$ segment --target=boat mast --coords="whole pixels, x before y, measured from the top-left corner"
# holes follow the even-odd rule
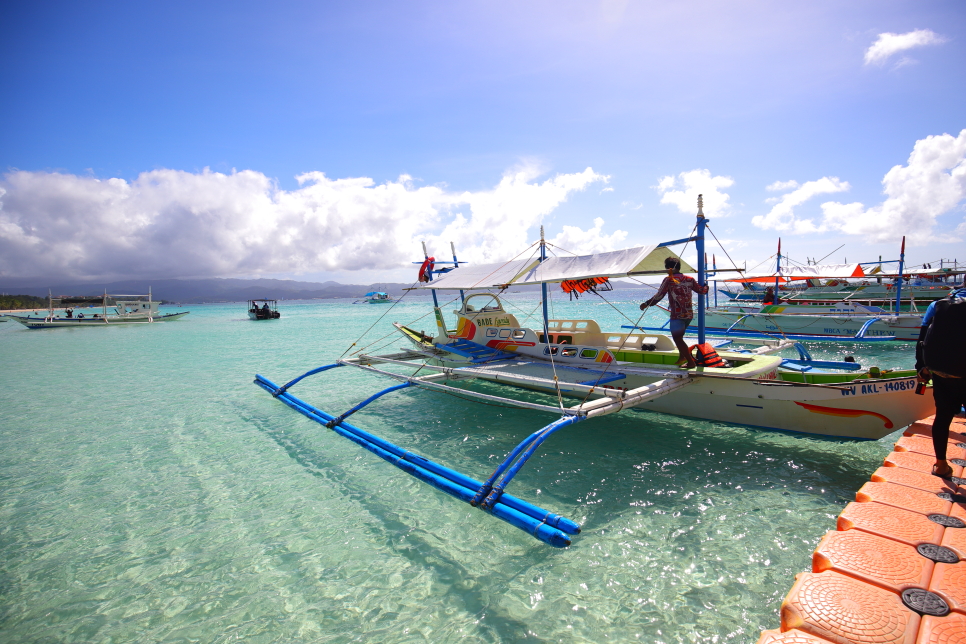
[[[714,306],[717,307],[718,305],[718,282],[716,279],[714,282]],[[714,254],[712,255],[713,271],[716,277],[716,256]]]
[[[779,237],[778,242],[778,248],[776,264],[776,275],[774,287],[773,301],[772,304],[779,304],[779,299],[778,295],[779,291],[779,276],[781,273],[781,240]]]
[[[455,250],[455,245],[451,240],[451,249],[453,258],[454,268],[458,268],[459,266]],[[464,290],[460,288],[459,292],[460,292],[461,301],[465,302]]]
[[[905,239],[903,235],[902,239],[900,255],[898,276],[896,286],[895,314],[898,315],[900,310],[900,303],[901,291],[903,276],[904,259]]]
[[[439,306],[436,291],[435,289],[431,289],[434,305],[435,309],[439,310]],[[429,258],[425,241],[422,241],[422,248],[424,252],[424,260]],[[432,270],[427,270],[428,281],[433,281]]]
[[[698,283],[700,287],[706,284],[706,265],[704,239],[704,232],[707,221],[703,212],[703,196],[699,195],[698,200],[696,243],[696,247],[698,258]],[[698,297],[698,344],[705,344],[705,294],[699,292]]]
[[[546,281],[541,283],[542,299],[543,323],[544,341],[548,344],[550,344],[549,328],[548,323],[548,289]],[[546,248],[544,228],[541,224],[540,231],[540,262],[546,261]]]

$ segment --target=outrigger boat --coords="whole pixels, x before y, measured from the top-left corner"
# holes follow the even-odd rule
[[[917,314],[893,314],[878,307],[861,305],[851,302],[842,302],[835,304],[814,305],[802,304],[731,304],[710,308],[706,313],[706,328],[710,331],[733,331],[764,332],[796,337],[807,336],[811,340],[848,340],[875,339],[916,341],[919,335],[922,316]]]
[[[365,294],[362,300],[353,303],[379,304],[390,304],[396,301],[387,293],[383,292],[370,292]]]
[[[768,274],[744,275],[737,279],[747,284],[766,283],[770,285],[771,301],[752,302],[733,300],[723,305],[710,308],[705,314],[706,328],[711,331],[749,335],[764,333],[821,341],[918,340],[922,317],[917,313],[896,314],[877,306],[865,305],[852,301],[812,302],[793,300],[786,295],[783,302],[779,289],[783,284],[797,280],[834,276],[863,277],[862,264],[823,266],[782,266],[781,244],[779,240],[776,271]],[[895,301],[893,311],[898,311],[903,288],[900,281],[892,295]],[[899,262],[899,274],[903,269],[905,238],[903,238]]]
[[[7,314],[8,318],[24,325],[29,329],[97,326],[127,324],[143,324],[177,320],[187,315],[189,311],[164,314],[159,311],[159,301],[154,301],[149,288],[149,293],[144,295],[110,295],[105,292],[102,296],[68,296],[56,298],[48,295],[49,307],[48,315],[43,316]],[[93,313],[88,309],[71,309],[78,306],[101,307],[101,313]],[[59,313],[56,309],[64,307]]]
[[[883,313],[908,311],[914,313],[932,302],[948,296],[956,287],[956,279],[966,272],[955,264],[951,267],[930,268],[904,270],[904,254],[905,238],[903,238],[900,253],[900,259],[852,264],[791,266],[782,265],[781,243],[779,239],[776,272],[768,274],[745,274],[741,278],[724,281],[742,284],[743,290],[736,292],[724,290],[718,291],[729,299],[727,305],[771,304],[767,301],[769,292],[786,304],[805,305],[826,305],[849,303],[881,308]],[[898,273],[888,273],[883,270],[884,265],[899,263]]]
[[[421,287],[432,290],[437,333],[432,335],[395,323],[412,349],[384,355],[359,354],[311,370],[280,386],[259,374],[254,382],[284,403],[434,487],[502,519],[557,547],[566,546],[581,529],[576,523],[506,493],[505,488],[545,440],[564,427],[601,416],[636,409],[787,431],[842,438],[878,439],[928,414],[933,404],[931,394],[917,396],[914,370],[886,372],[873,369],[852,373],[786,371],[778,352],[795,346],[789,339],[758,339],[754,350],[720,352],[727,365],[686,370],[676,367],[677,352],[669,336],[651,332],[604,332],[593,319],[561,320],[548,318],[549,283],[597,283],[606,278],[663,274],[663,259],[677,256],[669,247],[694,241],[698,250],[698,283],[705,283],[704,232],[707,223],[699,196],[696,235],[658,245],[578,257],[547,257],[542,229],[539,258],[452,269]],[[386,394],[410,387],[444,391],[487,402],[543,411],[559,417],[522,441],[484,482],[477,480],[405,450],[347,422],[347,418]],[[399,382],[382,390],[339,415],[327,412],[298,398],[289,390],[303,379],[339,367],[358,368]],[[522,284],[538,284],[542,290],[543,329],[525,328],[493,292],[467,296],[456,313],[456,329],[447,328],[437,297],[437,290],[500,290]],[[456,385],[476,379],[550,394],[547,404],[481,392]],[[704,296],[699,295],[697,310],[699,343],[705,343]],[[394,366],[410,366],[408,375],[390,370]],[[681,260],[685,273],[694,270]]]

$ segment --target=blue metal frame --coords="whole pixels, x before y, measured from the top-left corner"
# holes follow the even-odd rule
[[[896,295],[895,312],[897,316],[900,311],[901,290],[903,279],[904,258],[905,242],[905,235],[902,238],[901,250],[900,255],[898,276],[896,286]]]
[[[828,341],[871,342],[896,341],[896,336],[857,337],[853,336],[837,336],[831,335],[827,336],[796,334],[785,334],[779,335],[753,331],[720,331],[714,330],[712,334],[738,338],[764,338],[813,341]],[[665,327],[645,327],[633,325],[622,325],[621,328],[648,331],[666,331]],[[695,335],[691,333],[685,335]]]
[[[418,479],[455,498],[470,504],[478,496],[484,484],[444,466],[440,465],[345,422],[344,418],[391,391],[399,390],[411,383],[391,387],[376,393],[338,418],[312,406],[289,393],[285,389],[308,376],[342,364],[334,364],[312,370],[281,387],[261,375],[256,375],[254,383],[268,391],[279,400],[306,416],[350,440]],[[565,417],[540,430],[519,446],[513,453],[518,455],[524,448],[528,450],[499,483],[498,492],[489,504],[479,505],[480,509],[530,534],[541,541],[555,547],[567,547],[572,543],[568,534],[579,534],[580,526],[571,520],[529,503],[504,492],[506,486],[536,449],[554,431],[583,417]]]
[[[699,195],[698,202],[697,225],[697,233],[695,237],[696,244],[696,248],[698,255],[698,282],[699,286],[705,286],[707,280],[706,273],[706,266],[704,233],[707,221],[703,213],[703,196]],[[698,297],[698,344],[705,344],[705,294],[699,292]]]

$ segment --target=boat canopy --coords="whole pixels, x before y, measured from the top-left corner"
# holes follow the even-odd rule
[[[501,288],[513,283],[515,278],[540,261],[535,258],[496,263],[463,265],[451,270],[427,283],[421,285],[416,288],[431,289],[461,289],[465,290],[478,289]]]
[[[388,295],[387,293],[383,292],[369,292],[364,295],[364,297],[369,297],[378,295],[382,295],[384,296]]]
[[[795,266],[784,268],[779,272],[774,271],[766,273],[747,273],[740,277],[719,281],[734,282],[773,282],[777,279],[784,282],[812,279],[842,279],[867,277],[861,265],[855,262],[854,264]]]
[[[417,288],[442,289],[472,289],[501,288],[511,285],[531,285],[569,280],[579,280],[594,277],[623,277],[665,274],[664,261],[668,256],[681,260],[681,272],[693,274],[696,270],[666,246],[652,245],[641,247],[582,256],[552,257],[541,262],[535,258],[499,263],[461,266]]]
[[[57,298],[52,298],[53,301],[59,301],[61,305],[69,305],[92,304],[100,305],[104,303],[106,295],[101,295],[97,296],[69,296]]]

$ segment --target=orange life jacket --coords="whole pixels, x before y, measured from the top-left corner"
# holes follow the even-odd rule
[[[723,360],[712,346],[708,343],[704,343],[691,346],[690,351],[694,354],[695,360],[698,366],[708,367],[725,368],[729,365]]]
[[[588,291],[588,290],[595,291],[597,286],[607,283],[609,278],[605,277],[595,277],[582,280],[566,280],[561,282],[561,287],[564,292],[569,293],[571,297],[575,296],[579,297],[579,295]]]

